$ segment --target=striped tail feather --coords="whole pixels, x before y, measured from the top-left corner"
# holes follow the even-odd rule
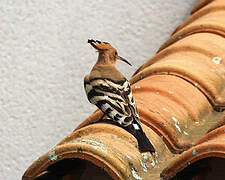
[[[155,153],[155,149],[151,142],[150,141],[141,127],[139,123],[132,123],[132,124],[126,127],[126,130],[132,134],[137,140],[138,142],[139,150],[142,152],[146,152]]]

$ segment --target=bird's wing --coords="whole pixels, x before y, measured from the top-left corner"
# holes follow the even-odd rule
[[[84,78],[84,88],[87,96],[89,95],[87,94],[91,91],[92,87],[90,84],[89,79],[89,75],[86,75]]]
[[[108,79],[98,78],[90,80],[90,85],[92,89],[87,93],[89,101],[94,104],[100,109],[104,112],[104,114],[111,118],[112,119],[125,126],[131,124],[133,120],[135,120],[139,123],[139,118],[136,106],[133,98],[129,81],[125,80],[117,83]]]

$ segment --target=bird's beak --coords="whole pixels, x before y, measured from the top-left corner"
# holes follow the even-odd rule
[[[119,56],[118,55],[118,59],[125,62],[126,63],[131,66],[133,65],[125,59]]]

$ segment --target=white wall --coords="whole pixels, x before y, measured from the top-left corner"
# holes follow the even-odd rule
[[[166,40],[177,25],[187,17],[196,0],[143,0],[139,1],[135,0],[64,0],[0,0],[0,133],[1,137],[0,142],[0,179],[9,180],[20,179],[25,170],[34,160],[47,151],[68,134],[83,120],[91,114],[96,108],[87,102],[83,87],[83,76],[88,73],[95,62],[97,57],[95,50],[87,44],[87,39],[92,38],[110,42],[117,48],[120,55],[130,60],[133,65],[132,69],[123,63],[119,63],[120,69],[129,78],[136,69],[154,54],[161,44]]]

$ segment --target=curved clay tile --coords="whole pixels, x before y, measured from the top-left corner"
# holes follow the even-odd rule
[[[92,163],[96,166],[103,168],[113,179],[132,179],[135,177],[141,177],[146,178],[151,175],[151,171],[154,167],[156,163],[153,157],[149,153],[145,153],[141,154],[138,149],[136,139],[123,129],[113,125],[100,123],[90,125],[83,127],[78,130],[74,131],[71,135],[67,137],[63,140],[54,148],[45,154],[35,161],[25,173],[23,177],[24,180],[33,179],[30,177],[37,177],[47,169],[58,162],[67,159],[82,159]],[[171,153],[162,141],[159,136],[154,133],[155,132],[143,125],[143,127],[148,137],[151,137],[151,140],[155,147],[161,151],[166,156],[157,158],[158,161],[165,157],[171,157]]]
[[[53,179],[60,177],[64,180],[83,179],[116,179],[120,180],[129,179],[141,180],[156,179],[180,179],[200,179],[204,180],[224,177],[225,161],[225,113],[224,109],[225,105],[225,26],[225,0],[201,0],[194,8],[190,17],[176,29],[170,38],[153,58],[145,63],[139,68],[130,81],[144,131],[153,144],[157,152],[154,156],[149,153],[139,153],[136,139],[126,131],[121,128],[111,124],[97,123],[102,114],[98,109],[91,116],[84,121],[67,137],[62,140],[58,145],[35,161],[26,171],[23,176],[23,180],[39,179]]]
[[[175,42],[180,40],[187,36],[188,36],[195,33],[207,32],[220,35],[224,37],[225,33],[225,28],[224,15],[225,5],[223,0],[213,0],[213,1],[204,6],[200,9],[197,11],[185,21],[177,27],[170,38],[160,47],[159,51],[167,47]],[[205,0],[205,3],[209,1]]]
[[[161,174],[161,177],[163,177],[163,179],[169,179],[173,177],[181,171],[186,167],[200,160],[200,159],[204,159],[212,157],[218,157],[224,159],[222,162],[224,163],[220,166],[224,168],[220,171],[224,171],[225,165],[225,126],[223,126],[217,129],[216,129],[203,137],[197,142],[196,142],[195,146],[183,153],[179,156],[171,163],[165,168]],[[221,173],[220,177],[214,175],[214,179],[219,179],[223,180],[225,173],[223,172],[219,172]],[[209,179],[211,179],[209,177],[205,176],[204,175],[204,180]],[[206,165],[210,167],[210,164]],[[201,169],[198,170],[201,171]]]
[[[204,93],[209,100],[214,109],[219,111],[225,108],[225,83],[220,83],[225,81],[225,70],[224,72],[225,64],[225,49],[224,38],[218,35],[211,33],[198,33],[186,37],[178,41],[171,45],[167,48],[161,51],[150,60],[141,66],[132,78],[131,82],[135,82],[139,80],[144,77],[155,74],[162,74],[175,75],[180,77],[193,84],[197,88]],[[225,18],[225,12],[224,15]]]
[[[191,12],[191,14],[195,13],[197,11],[208,4],[214,0],[200,0],[194,7]]]

